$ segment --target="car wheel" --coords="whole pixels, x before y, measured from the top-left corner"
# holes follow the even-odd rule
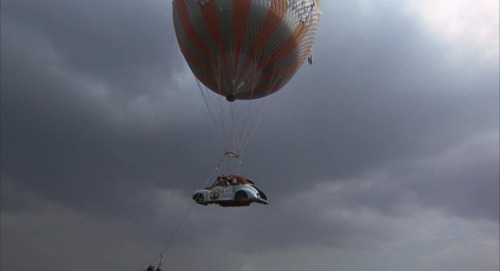
[[[204,198],[205,197],[201,194],[196,194],[194,198],[197,203],[199,204],[206,205]]]
[[[244,192],[241,191],[239,192],[235,195],[235,201],[239,203],[246,204],[249,202],[248,195]]]

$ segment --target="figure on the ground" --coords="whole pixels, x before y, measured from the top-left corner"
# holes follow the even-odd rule
[[[155,268],[153,265],[149,265],[144,268],[144,271],[161,271],[161,267],[163,258],[163,256],[164,255],[160,254],[160,258],[159,262],[158,267]]]
[[[148,271],[161,271],[160,267],[155,268],[154,266],[150,265],[148,266],[143,270]]]

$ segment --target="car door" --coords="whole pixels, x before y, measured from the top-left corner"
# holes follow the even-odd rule
[[[210,199],[213,201],[222,201],[231,200],[232,198],[232,192],[233,190],[231,186],[226,182],[221,182],[212,187],[211,191],[210,192]]]
[[[233,199],[234,189],[234,187],[227,182],[225,182],[224,185],[220,186],[219,188],[220,196],[219,200],[227,201]]]

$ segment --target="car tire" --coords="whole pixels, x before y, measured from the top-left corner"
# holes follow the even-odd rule
[[[235,201],[242,204],[247,204],[249,203],[249,199],[247,194],[245,192],[241,191],[239,192],[235,195]]]
[[[201,194],[196,194],[194,197],[194,198],[196,202],[196,203],[204,205],[206,205],[204,198],[205,197]]]

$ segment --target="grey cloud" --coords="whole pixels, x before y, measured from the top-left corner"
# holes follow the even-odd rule
[[[52,0],[42,3],[27,1],[2,2],[1,64],[2,268],[27,267],[26,256],[43,270],[62,270],[70,258],[76,270],[142,267],[161,250],[187,211],[191,210],[169,247],[167,267],[245,270],[267,266],[268,270],[322,268],[341,262],[343,270],[359,270],[376,263],[375,271],[410,265],[421,271],[437,265],[440,270],[454,270],[452,260],[464,254],[475,255],[486,248],[498,251],[498,246],[480,245],[461,250],[452,248],[475,233],[484,244],[499,236],[482,229],[498,224],[498,62],[487,62],[471,53],[455,52],[428,32],[415,18],[400,10],[402,4],[385,1],[369,8],[359,2],[324,1],[321,29],[314,49],[315,65],[303,67],[284,89],[272,96],[272,105],[242,156],[242,174],[249,175],[270,197],[271,205],[246,208],[191,207],[190,192],[204,184],[223,153],[195,83],[179,51],[171,23],[171,2],[98,1],[74,2]],[[458,237],[442,240],[435,236],[460,223],[470,223],[472,231],[460,230]],[[318,256],[316,265],[302,258],[304,251]],[[230,251],[231,257],[222,262],[217,255]],[[416,224],[422,224],[429,233],[417,233]],[[388,256],[396,251],[402,252],[401,260]],[[16,241],[24,235],[37,242]],[[428,255],[433,250],[442,252],[435,259]],[[421,263],[426,256],[432,264]],[[499,267],[494,261],[487,266]]]

